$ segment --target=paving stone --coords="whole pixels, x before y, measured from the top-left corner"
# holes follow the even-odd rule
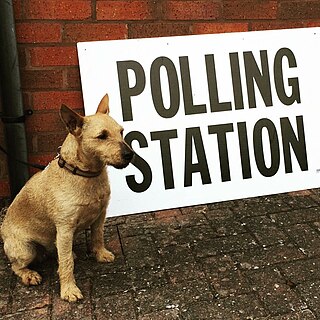
[[[192,212],[187,215],[182,215],[178,217],[176,217],[177,222],[178,222],[180,227],[192,227],[201,225],[206,224],[208,224],[208,220],[207,220],[205,215],[201,212]]]
[[[133,288],[132,280],[128,272],[118,272],[114,273],[106,273],[93,278],[93,296],[98,297],[104,295],[113,295],[119,293],[127,292]]]
[[[55,282],[54,286],[52,308],[52,320],[83,320],[81,319],[87,320],[92,319],[91,289],[92,285],[90,279],[84,279],[80,281],[77,281],[77,285],[80,289],[85,299],[79,301],[75,303],[70,303],[61,299],[60,296],[60,286],[58,281]]]
[[[247,234],[241,234],[233,236],[220,237],[211,239],[205,239],[197,241],[193,246],[195,252],[197,256],[202,257],[213,255],[223,252],[224,253],[237,252],[235,251],[247,250],[257,246],[256,242],[250,234],[246,233]]]
[[[320,253],[320,235],[312,228],[309,225],[305,224],[296,224],[298,225],[293,225],[287,228],[286,231],[289,235],[297,244],[302,252],[309,256],[319,255]]]
[[[120,293],[116,295],[101,296],[93,298],[94,312],[94,319],[99,320],[132,320],[136,320],[134,301],[132,297],[131,293]]]
[[[200,213],[202,214],[207,212],[208,208],[208,206],[206,205],[197,205],[195,206],[185,207],[180,209],[180,212],[185,215],[188,215],[192,213]]]
[[[50,309],[48,308],[41,308],[39,309],[29,310],[25,312],[11,314],[2,319],[22,320],[30,320],[34,319],[39,320],[49,320],[51,319],[50,314]],[[73,318],[68,318],[71,319]]]
[[[232,295],[240,295],[246,293],[250,293],[252,288],[248,280],[240,269],[239,270],[228,255],[223,257],[210,257],[202,260],[203,267],[210,284],[213,286],[219,297],[226,297]]]
[[[151,236],[139,236],[135,237],[124,238],[122,241],[123,249],[126,261],[130,267],[135,268],[140,268],[149,265],[155,265],[160,264],[160,258],[158,250]]]
[[[138,320],[162,320],[166,319],[167,320],[173,320],[180,319],[179,314],[179,310],[173,308],[173,309],[157,311],[158,312],[153,312],[153,313],[141,316],[138,317]]]
[[[260,317],[254,319],[256,320],[271,320],[269,319],[276,320],[315,320],[317,319],[313,312],[311,310],[307,309],[297,312],[293,312],[283,315],[275,316],[269,317],[271,316],[264,317]]]
[[[159,288],[153,288],[137,291],[136,295],[135,300],[137,304],[138,310],[140,316],[152,313],[163,310],[172,309],[176,309],[180,310],[184,309],[186,305],[193,303],[194,301],[207,300],[212,300],[213,296],[206,282],[199,280],[189,280],[184,282],[171,285],[163,286]]]
[[[203,280],[205,279],[205,274],[204,272],[199,265],[195,262],[180,262],[175,264],[169,265],[165,265],[164,268],[165,269],[169,279],[170,283],[174,284],[188,280],[196,279]]]
[[[148,266],[140,269],[136,269],[130,270],[128,272],[132,281],[133,287],[135,290],[139,290],[148,288],[153,287],[159,287],[168,283],[169,281],[168,276],[166,270],[166,268],[160,265],[156,265],[154,266]]]
[[[234,235],[247,232],[247,231],[244,227],[241,222],[235,219],[233,212],[229,209],[213,209],[215,210],[210,210],[205,213],[206,218],[210,221],[211,225],[215,232],[217,236],[223,236]]]
[[[288,242],[288,237],[271,219],[266,216],[260,216],[258,217],[246,218],[242,220],[243,224],[256,237],[259,243],[263,246],[268,246],[275,245],[280,243]]]
[[[252,285],[253,290],[256,291],[264,305],[268,310],[271,315],[275,315],[284,314],[293,311],[300,311],[307,308],[306,304],[297,294],[286,282],[285,280],[276,269],[270,268],[266,268],[264,269],[256,270],[252,270],[247,272],[247,276],[248,276]]]
[[[243,295],[231,297],[210,301],[201,301],[193,303],[185,308],[182,312],[183,319],[189,320],[200,319],[206,320],[207,319],[223,320],[250,319],[255,319],[260,316],[260,317],[267,314],[260,302],[254,295],[250,294],[248,295]]]
[[[284,197],[284,199],[293,209],[304,208],[308,208],[317,206],[318,204],[312,196],[311,192],[310,195],[289,195],[286,197]]]
[[[276,196],[271,196],[269,197],[263,197],[253,198],[247,199],[237,200],[236,205],[232,209],[234,213],[238,218],[242,219],[246,217],[264,215],[272,213],[287,211],[292,208],[280,197]]]
[[[159,253],[162,261],[164,265],[174,265],[177,263],[195,262],[195,255],[191,248],[189,244],[184,244],[182,245],[175,245],[163,247],[159,248]]]
[[[309,259],[299,260],[279,265],[279,268],[286,279],[291,282],[295,286],[303,282],[307,281],[316,280],[320,280],[320,258],[316,259]]]
[[[312,208],[293,210],[285,212],[271,214],[270,216],[277,224],[285,226],[294,224],[298,224],[304,222],[304,223],[308,222],[312,222],[320,220],[320,207],[315,207],[317,208]]]
[[[38,309],[47,307],[50,303],[50,297],[51,283],[49,279],[43,278],[42,284],[35,286],[27,286],[23,285],[21,281],[17,277],[17,281],[15,286],[11,293],[12,297],[12,312],[15,313],[32,309]]]
[[[318,281],[308,281],[300,285],[298,285],[297,289],[300,293],[303,298],[304,298],[309,309],[311,309],[318,319],[320,318],[320,280],[316,280]]]
[[[246,269],[257,269],[262,268],[283,262],[292,261],[300,259],[305,258],[305,256],[298,248],[291,244],[285,244],[264,248],[259,247],[251,249],[245,251],[232,254],[233,259],[241,268]]]

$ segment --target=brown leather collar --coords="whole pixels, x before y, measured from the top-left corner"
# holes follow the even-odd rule
[[[71,172],[72,174],[84,177],[91,178],[99,176],[102,172],[102,171],[97,172],[85,171],[73,166],[69,164],[63,159],[61,155],[59,155],[58,160],[58,165],[62,168],[64,168]]]

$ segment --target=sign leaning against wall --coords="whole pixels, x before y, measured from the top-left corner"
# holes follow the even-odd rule
[[[298,29],[210,35],[203,35],[78,43],[78,51],[85,109],[87,115],[94,113],[102,96],[108,92],[110,99],[110,115],[125,127],[125,140],[138,152],[134,164],[121,171],[109,168],[112,192],[109,216],[157,210],[313,188],[320,186],[320,86],[318,78],[320,73],[320,28]]]

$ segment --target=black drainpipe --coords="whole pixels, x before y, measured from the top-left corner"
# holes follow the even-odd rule
[[[29,178],[28,167],[14,160],[17,159],[27,162],[27,147],[24,120],[24,112],[21,88],[17,48],[14,17],[12,0],[0,0],[0,80],[2,104],[2,112],[1,117],[4,123],[4,130],[8,154],[8,164],[11,193],[12,200]]]

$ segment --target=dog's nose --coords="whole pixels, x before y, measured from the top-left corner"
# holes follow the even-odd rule
[[[126,147],[123,151],[122,155],[123,159],[127,161],[131,161],[134,155],[134,153],[132,149],[127,148]]]

